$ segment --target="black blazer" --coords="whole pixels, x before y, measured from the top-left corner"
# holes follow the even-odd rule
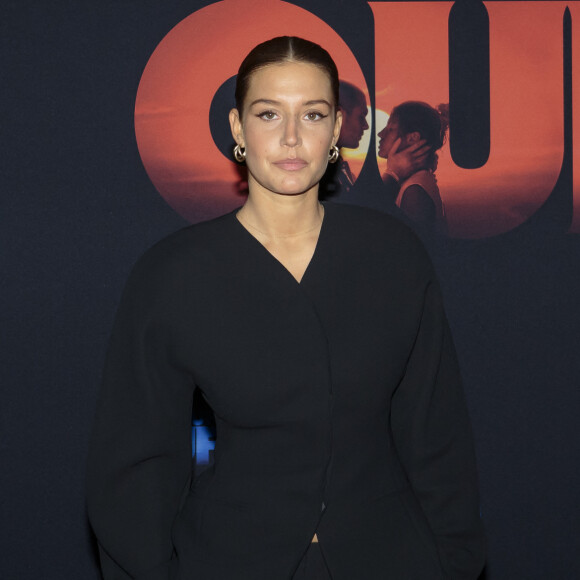
[[[483,564],[483,539],[479,513],[472,437],[456,359],[432,265],[417,238],[402,224],[384,214],[360,208],[326,203],[324,221],[314,255],[300,284],[231,214],[177,232],[148,251],[134,268],[124,293],[111,338],[90,452],[88,476],[88,511],[100,546],[104,579],[174,580],[290,580],[315,531],[334,580],[476,579]],[[216,415],[217,439],[213,466],[191,482],[191,412],[194,387],[200,388]]]

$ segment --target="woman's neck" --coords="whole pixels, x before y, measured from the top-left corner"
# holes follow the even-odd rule
[[[318,191],[310,191],[303,194],[295,195],[286,195],[267,193],[250,193],[246,202],[237,215],[240,222],[246,227],[271,239],[297,238],[303,235],[308,235],[321,226],[324,210],[318,199]]]

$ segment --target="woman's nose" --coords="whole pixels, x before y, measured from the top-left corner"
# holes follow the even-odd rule
[[[300,144],[300,134],[298,122],[295,119],[289,118],[285,124],[284,128],[284,132],[282,138],[282,144],[290,147],[294,147]]]

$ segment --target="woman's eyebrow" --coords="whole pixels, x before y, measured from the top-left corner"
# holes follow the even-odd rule
[[[267,99],[258,99],[253,101],[252,101],[249,106],[251,107],[257,104],[279,105],[280,105],[280,102],[278,101]]]
[[[316,100],[311,100],[304,103],[305,106],[310,106],[318,104],[325,104],[330,108],[333,106],[325,99],[320,99]]]
[[[280,101],[273,100],[269,99],[265,99],[257,99],[251,102],[249,106],[251,107],[257,104],[263,104],[279,106],[281,105]],[[310,106],[318,104],[326,104],[329,108],[333,106],[325,99],[316,99],[307,101],[302,104],[304,106]]]

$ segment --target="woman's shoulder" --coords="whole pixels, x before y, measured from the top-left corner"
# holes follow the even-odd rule
[[[415,232],[407,225],[397,218],[385,212],[356,205],[325,202],[325,206],[329,209],[334,222],[337,226],[336,230],[348,244],[356,243],[370,251],[381,252],[398,255],[410,260],[417,260],[421,262],[430,263],[428,255],[421,241]]]
[[[435,174],[432,170],[426,169],[421,169],[410,176],[405,180],[401,186],[402,187],[413,184],[430,186],[435,184],[436,186],[437,180]]]
[[[356,268],[360,275],[368,276],[378,284],[382,283],[420,293],[432,281],[437,279],[429,254],[416,234],[403,222],[387,213],[372,209],[344,204],[332,204],[328,215],[336,226],[333,230],[333,242],[338,259],[345,261],[352,268]]]
[[[166,282],[176,277],[183,276],[185,272],[202,272],[216,263],[216,255],[222,251],[228,244],[231,237],[230,232],[235,232],[235,211],[203,222],[186,226],[166,236],[145,251],[137,260],[132,269],[132,277],[152,279],[162,279]]]

